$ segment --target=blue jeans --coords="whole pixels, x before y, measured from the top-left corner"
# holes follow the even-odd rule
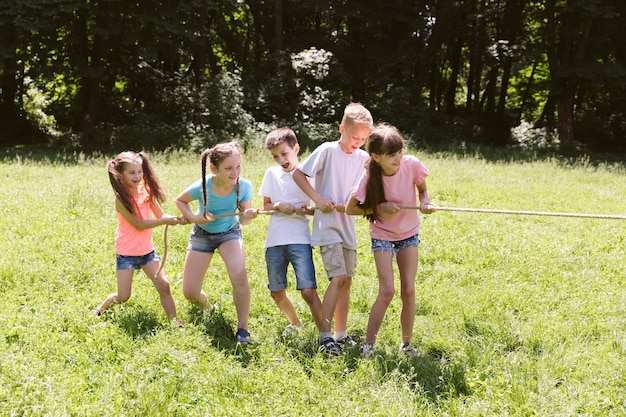
[[[311,246],[307,244],[290,244],[266,248],[265,253],[269,284],[268,287],[271,292],[282,290],[288,288],[287,273],[288,263],[292,263],[296,278],[296,289],[300,290],[311,288],[317,288],[315,270],[314,266]]]

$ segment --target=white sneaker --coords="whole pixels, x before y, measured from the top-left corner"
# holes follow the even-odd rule
[[[295,337],[302,328],[301,326],[297,326],[292,324],[288,324],[283,332],[282,332],[281,336],[282,338],[286,338]]]
[[[360,349],[360,356],[363,358],[370,358],[374,356],[374,345],[372,344],[364,344]]]
[[[419,355],[417,353],[414,349],[410,344],[411,343],[407,342],[401,344],[399,350],[406,355],[410,357],[415,357]]]

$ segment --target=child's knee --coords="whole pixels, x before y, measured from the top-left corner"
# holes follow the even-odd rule
[[[332,278],[331,281],[331,285],[335,286],[340,289],[341,289],[347,285],[349,286],[351,281],[350,279],[351,278],[346,275],[341,275],[343,276],[337,276]]]
[[[270,294],[273,300],[278,303],[279,302],[286,298],[286,294],[285,290],[281,290],[279,291],[271,291]]]
[[[309,304],[317,298],[319,299],[319,297],[315,288],[306,288],[301,290],[301,295],[304,300]]]
[[[115,297],[115,301],[119,304],[124,303],[128,301],[130,297],[130,293],[124,294],[126,293],[118,293]]]
[[[160,279],[156,278],[158,279],[153,279],[153,284],[154,286],[160,294],[170,293],[171,290],[169,281],[166,279]]]

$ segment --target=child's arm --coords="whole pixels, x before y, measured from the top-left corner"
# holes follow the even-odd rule
[[[280,212],[284,214],[293,214],[296,210],[295,206],[289,203],[283,202],[272,202],[270,197],[264,197],[264,204],[263,206],[265,211],[275,210]]]
[[[324,199],[311,185],[307,179],[305,174],[299,169],[295,169],[293,176],[294,181],[302,190],[315,204],[316,208],[325,212],[329,212],[333,210],[335,206],[335,202]]]
[[[347,204],[345,212],[350,215],[366,215],[366,210],[361,206],[359,201],[353,197],[351,197]]]
[[[430,214],[436,211],[437,206],[430,202],[430,198],[425,181],[417,186],[419,194],[420,207],[420,211],[425,214]]]
[[[151,203],[151,209],[154,216],[158,219],[165,218],[172,219],[170,218],[176,219],[176,224],[188,224],[189,222],[184,217],[180,216],[173,216],[165,213],[162,208],[158,202],[153,200]],[[173,225],[168,219],[168,225]]]
[[[144,230],[149,229],[163,225],[174,225],[178,224],[178,219],[175,217],[163,215],[162,208],[160,211],[160,217],[148,219],[140,219],[135,213],[131,213],[122,203],[119,199],[115,199],[115,205],[116,211],[120,213],[124,219],[136,229],[139,230]]]
[[[364,206],[360,204],[358,200],[353,197],[351,197],[346,207],[345,212],[350,215],[364,215],[362,216],[373,214],[373,210],[364,208]],[[399,204],[392,202],[383,202],[378,205],[379,211],[384,213],[388,215],[392,215],[398,213],[401,209]]]
[[[214,220],[214,217],[208,213],[206,217],[201,214],[195,214],[193,213],[189,204],[193,200],[190,196],[188,191],[184,191],[175,198],[175,203],[182,215],[187,221],[191,223],[204,224],[208,223]]]
[[[258,214],[258,210],[251,208],[252,202],[248,201],[246,202],[240,202],[240,212],[241,212],[240,216],[239,221],[241,225],[246,225],[251,224],[252,220],[256,218]]]

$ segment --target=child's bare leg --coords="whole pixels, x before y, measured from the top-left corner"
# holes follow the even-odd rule
[[[378,295],[371,309],[368,321],[366,337],[366,343],[371,345],[375,344],[378,332],[380,328],[386,312],[395,294],[392,260],[392,251],[375,251],[374,256],[377,271],[379,284]]]
[[[408,247],[399,251],[397,255],[397,260],[400,277],[402,308],[401,313],[402,343],[410,342],[412,336],[415,317],[416,306],[415,299],[415,281],[418,265],[418,247]]]
[[[236,239],[225,242],[219,246],[219,250],[227,270],[233,289],[233,298],[238,318],[238,328],[248,330],[248,324],[250,305],[250,290],[247,276],[247,272],[245,268],[245,257],[243,249],[243,241]]]
[[[321,331],[322,325],[322,303],[315,288],[306,288],[301,290],[301,295],[306,302],[309,306],[313,319],[319,331]]]
[[[347,277],[344,275],[331,278],[330,282],[323,297],[322,306],[322,314],[321,333],[330,333],[331,325],[337,304],[340,292],[344,285]]]
[[[130,298],[132,287],[132,282],[134,271],[132,270],[116,270],[117,292],[109,295],[100,306],[93,310],[94,314],[98,315],[117,304],[125,303]]]
[[[349,312],[350,296],[352,277],[346,276],[344,278],[344,283],[340,290],[337,301],[335,309],[335,322],[334,327],[335,333],[342,332],[346,332],[347,328],[348,314]]]
[[[176,306],[171,291],[169,282],[166,277],[164,270],[162,268],[158,276],[154,276],[160,267],[160,261],[153,261],[143,267],[143,269],[146,274],[151,280],[159,294],[161,304],[167,315],[168,319],[172,320],[176,319]]]
[[[277,291],[271,291],[271,296],[274,301],[281,311],[285,316],[288,320],[291,325],[299,327],[301,324],[296,311],[291,301],[288,297],[285,289]]]
[[[209,302],[207,297],[202,288],[203,279],[212,258],[212,254],[208,253],[193,251],[187,251],[183,277],[183,294],[186,299],[198,306],[201,310],[206,311],[210,310],[212,306]]]

